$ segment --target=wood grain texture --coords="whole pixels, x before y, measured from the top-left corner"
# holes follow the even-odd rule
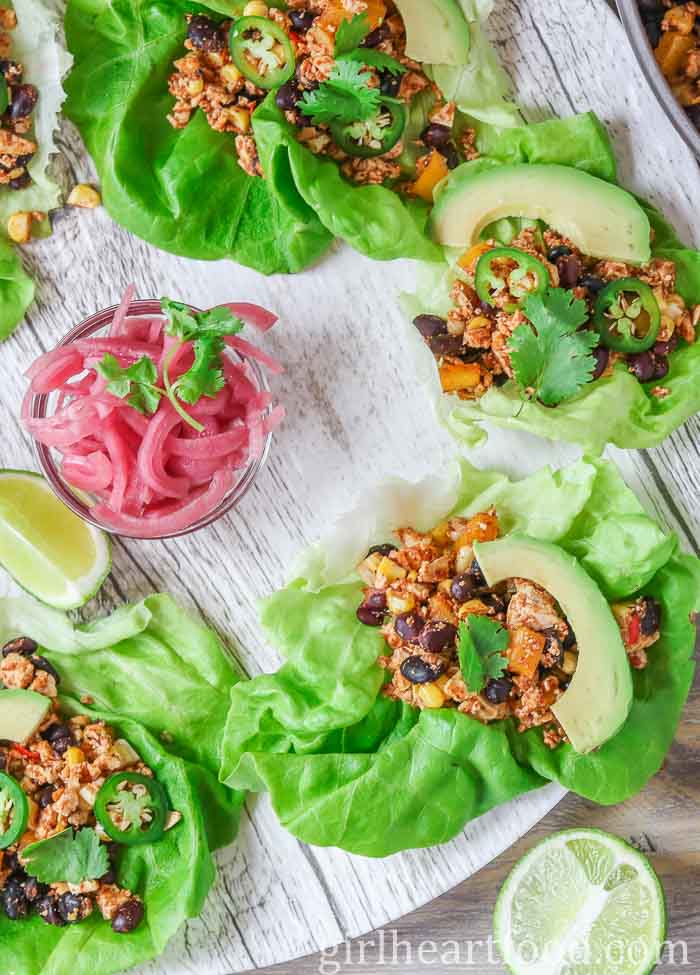
[[[102,612],[154,590],[166,590],[229,636],[232,651],[249,675],[275,669],[280,660],[258,629],[255,601],[283,583],[291,559],[364,489],[394,471],[416,478],[437,467],[455,448],[436,426],[413,382],[413,368],[395,298],[398,291],[411,286],[413,270],[409,262],[376,265],[339,246],[315,269],[295,278],[269,277],[223,262],[208,265],[162,254],[116,227],[103,210],[59,213],[52,238],[25,249],[26,260],[40,287],[26,324],[3,347],[3,466],[32,467],[31,445],[16,419],[24,389],[20,372],[76,323],[96,309],[116,302],[129,281],[135,281],[140,298],[166,294],[204,307],[231,298],[259,301],[281,313],[282,326],[265,337],[264,346],[286,363],[289,371],[272,385],[290,412],[274,444],[270,462],[237,510],[204,533],[172,542],[116,542],[113,574],[89,613]],[[472,825],[456,841],[438,849],[404,854],[378,862],[303,846],[279,828],[265,798],[249,798],[238,843],[218,856],[222,874],[202,916],[186,926],[160,961],[144,968],[143,973],[223,975],[308,954],[391,921],[455,886],[523,835],[563,794],[556,786],[495,811]],[[661,205],[687,239],[700,202],[697,167],[649,95],[620,27],[604,5],[585,0],[501,0],[491,25],[494,42],[520,93],[529,120],[593,107],[612,128],[621,157],[623,180]],[[656,451],[613,455],[647,507],[677,531],[689,549],[698,535],[698,483],[697,424],[690,424]],[[475,459],[521,475],[546,463],[560,464],[576,456],[576,449],[500,431]],[[498,875],[512,858],[512,852],[460,894],[448,895],[428,917],[446,924],[460,916],[483,931]],[[66,124],[61,139],[66,184],[95,176],[75,131]],[[587,821],[593,807],[567,799],[568,815]],[[315,971],[313,959],[287,971]]]

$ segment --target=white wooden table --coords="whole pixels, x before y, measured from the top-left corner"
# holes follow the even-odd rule
[[[225,634],[244,669],[251,675],[277,668],[278,654],[264,642],[256,618],[255,601],[283,583],[289,563],[362,490],[395,470],[417,477],[436,467],[453,449],[445,434],[437,429],[414,382],[412,364],[394,296],[412,284],[410,263],[374,264],[339,246],[316,268],[300,276],[267,278],[229,263],[201,264],[161,253],[114,226],[104,210],[58,213],[53,237],[25,249],[26,262],[39,284],[38,298],[25,323],[2,348],[3,466],[34,467],[30,441],[16,420],[24,387],[21,372],[75,323],[97,309],[116,302],[129,281],[136,282],[139,298],[167,295],[205,307],[229,299],[258,301],[280,313],[281,323],[263,343],[288,366],[274,387],[290,413],[276,438],[269,464],[237,511],[202,534],[172,542],[116,542],[113,575],[99,597],[98,612],[156,590],[169,591]],[[249,798],[237,844],[219,855],[221,875],[202,916],[188,924],[160,960],[143,971],[219,975],[265,966],[321,949],[395,919],[457,884],[516,840],[558,801],[563,791],[552,786],[490,813],[445,847],[401,855],[379,862],[304,846],[280,829],[265,799]],[[699,169],[651,97],[617,20],[601,0],[502,0],[490,26],[493,40],[516,85],[528,120],[594,108],[614,133],[625,182],[663,208],[685,238],[692,240],[691,219],[700,209]],[[657,450],[613,456],[648,508],[677,531],[687,549],[698,552],[699,425],[695,419]],[[571,459],[577,451],[500,431],[475,460],[519,474]],[[94,176],[78,138],[67,126],[61,141],[74,183]]]

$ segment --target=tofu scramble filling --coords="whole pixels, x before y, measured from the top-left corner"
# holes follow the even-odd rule
[[[547,591],[527,579],[514,578],[489,589],[473,553],[473,543],[493,541],[499,536],[499,523],[495,508],[467,517],[452,517],[425,534],[408,527],[398,529],[399,546],[390,543],[372,547],[357,571],[365,584],[363,600],[356,614],[361,623],[380,628],[389,650],[377,660],[389,675],[382,694],[417,708],[453,708],[485,724],[513,717],[520,732],[541,726],[545,743],[552,749],[568,739],[550,709],[565,691],[577,667],[578,653],[576,637],[559,606]],[[487,678],[481,690],[469,689],[461,670],[458,649],[460,625],[477,616],[491,620],[493,631],[501,634],[504,648],[498,659],[497,676]],[[661,608],[656,600],[644,595],[638,599],[611,604],[632,669],[642,670],[648,665],[647,651],[660,638]]]
[[[168,118],[175,129],[185,128],[195,111],[201,108],[213,130],[234,134],[239,164],[250,176],[263,176],[251,122],[253,113],[272,87],[276,89],[276,104],[296,130],[297,139],[315,154],[336,159],[345,178],[357,184],[390,184],[401,192],[431,201],[433,187],[464,159],[477,158],[474,129],[456,125],[456,110],[416,63],[405,55],[406,34],[403,19],[389,0],[291,0],[285,11],[251,0],[239,21],[216,21],[204,15],[187,15],[186,55],[174,62],[175,70],[169,80],[169,90],[176,100]],[[315,119],[305,107],[306,97],[333,85],[332,96],[340,89],[347,95],[347,85],[365,99],[367,91],[374,105],[370,115],[345,120],[345,124]],[[336,39],[340,27],[364,17],[368,31],[350,54],[351,60],[337,59]],[[428,124],[415,133],[407,123],[411,104],[416,97],[425,100]],[[244,56],[234,62],[235,32],[241,33],[246,20],[252,25]],[[368,61],[381,61],[376,67],[363,62],[363,52]],[[289,75],[281,85],[273,82]],[[403,157],[408,147],[410,159]]]
[[[458,260],[460,277],[451,288],[452,307],[446,318],[433,315],[418,315],[413,322],[436,358],[443,391],[467,400],[478,400],[492,385],[499,386],[516,377],[511,361],[513,332],[528,321],[522,306],[524,296],[559,287],[568,291],[572,300],[584,300],[588,319],[583,328],[599,335],[592,353],[590,382],[611,375],[616,362],[623,362],[640,383],[649,383],[651,395],[663,399],[669,392],[662,382],[669,371],[669,358],[681,343],[694,344],[700,319],[700,304],[689,308],[676,290],[677,269],[674,261],[657,258],[638,268],[619,261],[597,260],[582,253],[572,242],[553,231],[527,227],[505,249],[493,239],[474,246]],[[484,292],[482,267],[492,254],[508,254],[492,260]]]
[[[11,7],[0,7],[0,186],[16,190],[23,189],[31,183],[32,179],[27,167],[37,151],[37,144],[31,137],[33,122],[32,117],[38,98],[38,92],[35,86],[23,83],[23,65],[12,59],[12,45],[11,32],[17,25],[17,15]]]
[[[0,666],[0,681],[3,688],[33,691],[50,699],[51,707],[34,735],[22,744],[0,742],[0,797],[0,836],[7,835],[12,826],[12,815],[20,816],[15,800],[24,795],[27,817],[20,836],[0,851],[0,906],[6,918],[17,922],[35,913],[50,925],[61,927],[84,920],[97,910],[117,934],[130,934],[144,918],[144,905],[140,896],[118,885],[115,865],[120,843],[110,841],[111,836],[126,844],[123,831],[129,824],[120,819],[125,809],[140,809],[141,827],[148,829],[153,815],[146,800],[146,783],[154,782],[153,773],[126,740],[116,737],[114,730],[103,721],[83,715],[63,718],[57,700],[58,673],[46,659],[38,655],[36,642],[21,637],[4,646]],[[76,838],[82,830],[93,830],[108,854],[105,875],[75,883],[61,882],[43,883],[33,876],[22,855],[31,844],[57,836],[72,829]],[[112,782],[118,797],[129,790],[129,804],[114,802],[108,791]],[[103,795],[110,819],[96,814]],[[170,811],[166,828],[174,826],[182,816]],[[109,824],[109,835],[103,827],[102,822]]]
[[[653,47],[656,59],[676,98],[687,111],[692,121],[700,129],[700,4],[694,1],[675,3],[671,0],[640,0],[641,12],[650,41]]]

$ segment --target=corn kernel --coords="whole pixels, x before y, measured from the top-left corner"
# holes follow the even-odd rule
[[[459,266],[468,271],[473,271],[479,258],[485,253],[493,249],[492,245],[485,242],[481,242],[470,247],[458,260]]]
[[[101,197],[97,190],[87,184],[77,184],[72,190],[67,201],[69,205],[82,208],[95,208],[101,204]]]
[[[424,707],[433,709],[442,707],[445,701],[445,696],[440,688],[434,683],[429,683],[418,686],[417,695],[421,703]]]
[[[250,127],[250,112],[242,108],[230,108],[228,112],[229,117],[239,132],[244,133],[248,131]]]
[[[242,78],[242,74],[234,64],[226,64],[221,68],[220,73],[226,84],[231,87],[235,87]]]
[[[85,760],[85,756],[82,750],[78,747],[72,746],[65,751],[65,761],[70,765],[75,765],[83,763]]]
[[[573,675],[577,669],[578,656],[576,653],[567,650],[564,654],[564,657],[561,669],[566,675]]]
[[[449,540],[449,521],[443,521],[434,528],[431,533],[433,538],[438,545],[446,545]]]
[[[202,93],[204,89],[204,82],[202,78],[195,78],[188,81],[187,86],[188,95],[195,96]]]
[[[19,244],[28,243],[31,239],[33,218],[30,212],[20,211],[10,216],[7,226],[8,235],[13,242]]]
[[[458,615],[461,619],[465,619],[470,615],[480,615],[487,616],[490,612],[490,607],[480,599],[476,598],[467,601],[461,605],[458,611]]]
[[[490,320],[484,316],[479,315],[470,320],[467,326],[467,331],[474,331],[491,326]]]
[[[260,0],[250,0],[245,6],[243,10],[243,16],[249,17],[247,16],[267,17],[269,12],[268,5]]]
[[[456,573],[461,574],[468,571],[473,561],[473,550],[470,544],[460,546],[460,547],[457,551],[455,563]]]
[[[389,592],[387,595],[387,604],[389,611],[393,614],[398,615],[410,612],[416,607],[416,601],[413,593],[400,594]]]
[[[31,797],[27,796],[28,806],[28,818],[27,825],[29,829],[35,829],[37,825],[39,817],[39,808],[36,802]]]
[[[392,560],[387,557],[383,557],[378,567],[378,573],[388,581],[393,582],[405,578],[407,573],[405,569]]]

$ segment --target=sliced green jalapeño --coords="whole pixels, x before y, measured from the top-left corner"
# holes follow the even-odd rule
[[[113,841],[126,846],[155,843],[164,835],[168,807],[167,798],[162,786],[154,779],[135,772],[123,772],[110,776],[97,794],[94,810],[96,818],[106,833]]]
[[[550,283],[548,270],[542,262],[533,256],[514,248],[506,247],[496,247],[483,254],[477,263],[475,275],[475,287],[480,300],[493,306],[495,300],[502,295],[511,295],[516,302],[505,305],[505,310],[511,312],[517,309],[527,296],[545,293]]]
[[[5,849],[18,841],[26,829],[29,815],[29,805],[27,797],[20,785],[14,778],[4,772],[0,772],[0,849]]]
[[[602,343],[609,348],[622,353],[633,354],[642,352],[650,348],[655,342],[659,332],[661,315],[658,303],[650,286],[641,280],[634,278],[624,278],[609,283],[599,294],[595,306],[594,324],[600,335]]]
[[[368,120],[348,123],[330,122],[330,129],[335,143],[350,156],[362,158],[370,158],[383,155],[395,146],[401,137],[407,124],[407,111],[404,102],[399,99],[386,97],[381,99],[377,113]]]
[[[259,88],[267,90],[281,86],[293,76],[295,69],[295,51],[292,41],[279,25],[266,17],[248,16],[237,19],[230,28],[229,41],[232,60],[244,77]]]

